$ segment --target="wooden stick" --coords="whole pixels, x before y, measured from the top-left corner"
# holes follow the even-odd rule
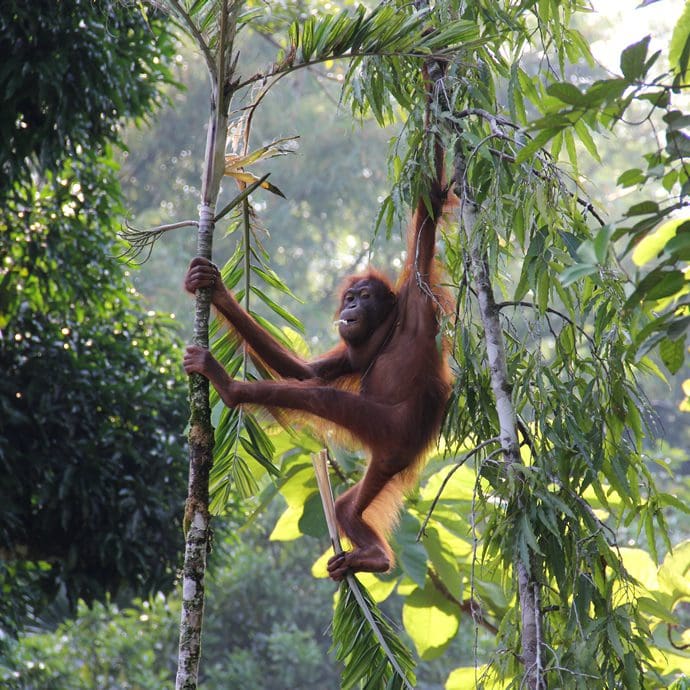
[[[333,495],[328,469],[328,454],[327,450],[323,449],[317,453],[312,454],[312,462],[315,470],[316,478],[323,506],[324,513],[332,546],[336,555],[343,552],[338,533]]]

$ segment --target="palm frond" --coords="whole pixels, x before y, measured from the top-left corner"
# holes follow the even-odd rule
[[[167,232],[173,230],[188,227],[198,227],[198,222],[193,220],[189,220],[176,223],[163,225],[142,230],[134,227],[127,222],[118,234],[128,245],[123,252],[115,258],[125,259],[134,263],[143,264],[149,259],[155,242]],[[145,252],[147,253],[143,259],[138,258]]]
[[[337,14],[322,14],[294,21],[288,29],[287,46],[273,66],[266,72],[258,73],[239,83],[239,87],[277,77],[293,70],[333,60],[349,59],[353,69],[358,70],[362,59],[373,57],[392,57],[417,59],[423,57],[450,55],[459,48],[479,47],[487,41],[480,36],[477,23],[465,20],[457,20],[445,23],[442,28],[434,27],[429,20],[434,14],[428,10],[418,11],[382,3],[369,12],[361,5],[353,10],[344,10]]]

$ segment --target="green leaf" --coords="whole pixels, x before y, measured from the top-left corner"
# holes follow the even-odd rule
[[[569,82],[557,82],[549,85],[546,90],[548,94],[567,104],[576,106],[582,104],[583,98],[583,94],[576,86]]]
[[[690,56],[690,4],[686,3],[682,13],[675,25],[669,46],[669,62],[672,70],[676,71],[680,79],[684,80],[688,65],[688,60]]]
[[[616,184],[623,187],[629,187],[642,184],[646,179],[642,170],[638,168],[633,168],[622,173],[619,177]]]
[[[576,172],[578,168],[578,162],[577,149],[573,133],[571,129],[565,129],[564,132],[564,139],[569,160]]]
[[[666,149],[669,154],[671,160],[683,160],[690,157],[690,136],[684,132],[679,130],[667,130],[666,137]]]
[[[654,271],[651,275],[662,277],[658,280],[655,280],[649,287],[645,294],[644,298],[649,301],[662,299],[673,295],[681,290],[685,284],[685,275],[683,271],[679,270],[672,270],[670,271]]]
[[[633,205],[626,211],[625,215],[629,217],[642,215],[659,214],[660,210],[659,205],[655,202],[648,200]]]
[[[593,158],[599,162],[601,161],[595,142],[590,133],[589,129],[583,120],[580,120],[575,123],[574,128],[580,140]]]
[[[565,287],[584,277],[598,273],[598,267],[593,264],[577,264],[564,269],[561,273],[559,277],[561,284]]]
[[[427,570],[427,557],[425,547],[416,539],[420,526],[419,522],[407,511],[402,516],[400,525],[395,534],[396,550],[401,566],[406,574],[421,587],[424,583]]]
[[[459,628],[460,620],[460,612],[458,607],[450,602],[429,580],[423,589],[417,588],[407,598],[403,606],[403,625],[413,641],[418,653],[422,659],[429,660],[439,657],[454,638]]]
[[[623,677],[626,690],[641,690],[640,677],[636,656],[632,651],[625,652],[624,663],[624,673]]]
[[[624,75],[628,80],[633,81],[640,79],[644,76],[646,69],[645,65],[650,39],[649,35],[640,41],[625,48],[621,55],[620,63],[621,69]]]
[[[681,338],[676,340],[667,337],[662,340],[659,346],[659,352],[663,362],[672,374],[677,373],[683,365],[685,354],[685,338]]]
[[[320,496],[317,491],[305,501],[303,512],[299,520],[298,526],[301,533],[312,537],[319,538],[327,531],[327,528],[323,512],[323,508]]]
[[[358,687],[374,689],[392,686],[398,688],[415,686],[414,661],[411,652],[401,640],[375,604],[366,590],[356,578],[350,577],[341,585],[333,619],[333,643],[332,648],[338,661],[345,665],[341,677],[341,690]],[[393,669],[392,660],[406,677],[401,679]],[[381,639],[387,650],[381,644]]]
[[[597,262],[600,264],[605,264],[608,257],[608,253],[611,237],[616,227],[608,223],[599,230],[593,242],[593,246]]]
[[[524,538],[526,543],[533,552],[540,554],[542,554],[536,535],[526,513],[523,513],[520,519],[520,533]],[[527,563],[530,561],[524,561]]]
[[[544,128],[520,150],[516,158],[516,163],[522,163],[529,160],[537,154],[541,148],[557,134],[563,128],[561,127]]]
[[[663,492],[659,493],[659,498],[662,504],[668,505],[681,512],[686,514],[690,514],[690,505],[684,501],[673,495]]]
[[[690,127],[690,115],[686,114],[682,111],[678,110],[671,110],[666,113],[662,119],[666,122],[670,131],[673,131]]]
[[[269,267],[263,268],[252,264],[251,270],[264,280],[267,284],[299,302],[300,301],[289,288],[272,269],[268,268]]]
[[[676,236],[669,240],[663,249],[675,258],[673,259],[684,261],[690,261],[690,224],[686,221],[679,229]]]
[[[452,589],[452,583],[457,581],[459,574],[458,560],[463,559],[469,561],[472,555],[472,545],[454,534],[447,529],[438,524],[426,529],[423,542],[435,571],[440,578]]]
[[[282,318],[300,332],[304,333],[304,327],[298,319],[285,309],[270,298],[261,290],[252,284],[251,288],[252,292],[258,296],[271,310]]]
[[[625,654],[620,636],[613,619],[609,618],[606,627],[609,642],[621,662],[624,658]]]
[[[584,102],[589,107],[598,107],[606,103],[613,103],[622,96],[629,84],[625,79],[620,78],[616,79],[608,79],[596,81],[584,94]]]

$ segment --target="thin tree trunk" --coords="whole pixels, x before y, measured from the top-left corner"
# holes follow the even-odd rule
[[[214,431],[211,421],[208,379],[198,374],[192,374],[189,379],[190,403],[189,459],[189,481],[184,523],[186,537],[182,589],[182,602],[176,683],[176,690],[197,690],[205,591],[204,582],[210,531],[209,496],[209,474],[213,463]],[[237,4],[232,4],[229,16],[227,1],[222,1],[220,9],[220,28],[215,72],[211,72],[212,90],[212,108],[209,120],[201,189],[201,200],[197,241],[197,256],[212,259],[212,251],[215,211],[224,169],[225,146],[231,93],[227,86],[230,82],[229,63],[236,27]],[[194,344],[209,348],[210,289],[201,289],[196,292],[194,334]]]
[[[495,399],[504,459],[507,464],[521,463],[517,430],[517,419],[511,396],[511,386],[508,376],[503,335],[496,303],[491,282],[487,258],[475,233],[477,210],[473,202],[465,197],[461,204],[460,222],[466,233],[470,244],[470,264],[478,298],[480,315],[485,335],[487,358],[490,369],[491,383]],[[521,616],[521,655],[525,670],[522,686],[533,690],[545,690],[546,686],[542,665],[541,617],[539,587],[533,567],[516,556],[514,564],[516,574]],[[523,500],[518,496],[518,505]]]
[[[198,374],[192,374],[189,379],[190,400],[189,463],[189,480],[184,522],[186,537],[182,589],[182,604],[176,685],[177,690],[194,690],[197,686],[205,590],[204,585],[207,551],[210,533],[209,498],[208,490],[210,470],[213,462],[214,430],[211,423],[208,379]],[[208,327],[210,312],[209,290],[198,290],[196,296],[194,334],[194,343],[208,348]],[[213,206],[202,205],[200,209],[197,254],[210,259],[212,254],[213,223]]]

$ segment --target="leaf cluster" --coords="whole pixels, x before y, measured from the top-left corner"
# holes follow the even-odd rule
[[[555,163],[562,147],[577,165],[576,140],[592,153],[597,152],[585,113],[590,106],[605,110],[610,123],[621,116],[625,93],[651,61],[641,49],[626,54],[624,78],[598,84],[581,98],[569,85],[543,87],[540,75],[531,78],[516,60],[511,66],[482,46],[462,54],[484,79],[466,79],[452,65],[445,86],[446,101],[438,107],[437,119],[455,141],[456,187],[480,209],[476,232],[468,237],[454,224],[445,234],[444,251],[451,282],[458,290],[458,317],[451,333],[457,380],[446,423],[447,455],[498,436],[498,422],[484,369],[482,331],[476,324],[476,289],[465,274],[470,249],[480,247],[503,300],[498,307],[504,316],[509,378],[523,442],[523,464],[505,467],[491,447],[479,454],[475,477],[466,477],[456,500],[448,484],[439,495],[422,552],[408,541],[404,518],[399,537],[401,571],[416,587],[406,586],[408,629],[425,655],[433,656],[448,647],[467,601],[479,600],[489,615],[483,622],[496,625],[500,638],[510,649],[520,646],[517,608],[508,604],[515,593],[514,563],[525,563],[542,586],[546,636],[550,641],[544,662],[552,682],[580,687],[643,686],[657,681],[648,669],[653,656],[648,644],[649,612],[638,607],[614,537],[617,525],[636,526],[656,558],[656,538],[666,536],[663,508],[669,502],[658,494],[644,460],[644,439],[653,433],[653,414],[635,382],[638,373],[657,371],[652,361],[640,356],[632,334],[640,331],[612,249],[613,226],[591,227],[598,216],[576,185]],[[419,191],[427,171],[419,109],[408,123],[411,133],[407,147],[396,148],[391,168],[397,187],[383,216]],[[376,99],[363,88],[356,94],[375,114],[383,113],[382,92],[401,88],[390,83],[401,75],[389,67],[393,61],[380,60],[386,67],[366,82]],[[535,136],[519,127],[528,121],[527,104],[547,110],[558,100],[560,118],[548,118],[552,131],[547,134],[538,122]],[[540,2],[540,27],[562,38],[555,21],[564,17]],[[522,670],[508,656],[497,664],[502,676],[519,682]],[[421,605],[437,624],[422,628],[412,611]],[[564,55],[589,57],[585,42],[579,39]],[[432,509],[432,497],[422,488],[426,500],[411,510]],[[455,596],[458,575],[465,586],[462,600]],[[513,38],[513,46],[527,41],[527,31]],[[479,552],[474,550],[468,536],[481,540]],[[550,155],[542,147],[555,137]],[[507,92],[504,112],[499,100]]]
[[[41,186],[16,185],[7,197],[0,219],[0,245],[4,260],[0,275],[1,330],[0,353],[4,375],[0,393],[0,465],[7,480],[2,489],[3,518],[0,539],[3,556],[2,582],[6,592],[1,614],[5,625],[18,624],[29,608],[37,614],[61,593],[73,607],[79,597],[89,602],[119,593],[145,593],[171,588],[178,559],[179,518],[184,484],[181,434],[185,420],[183,383],[170,353],[177,346],[173,322],[145,315],[125,277],[124,268],[112,258],[117,251],[112,220],[120,207],[116,176],[103,160],[99,166],[88,160],[67,166]],[[24,595],[15,597],[20,582]],[[159,536],[151,541],[151,529]]]
[[[58,170],[72,156],[82,157],[101,152],[106,145],[119,140],[118,123],[123,117],[142,118],[161,101],[161,85],[172,81],[170,65],[175,49],[174,40],[156,12],[147,18],[116,1],[82,2],[70,0],[58,4],[48,1],[28,4],[12,1],[4,2],[0,11],[0,51],[5,57],[0,68],[0,194],[4,194],[15,179],[25,179],[32,170]]]
[[[658,72],[662,50],[650,53],[650,35],[627,47],[621,54],[620,65],[621,75],[594,82],[583,91],[572,83],[564,81],[550,83],[541,95],[541,117],[530,123],[535,135],[533,140],[519,155],[524,160],[550,141],[552,154],[558,156],[562,143],[566,144],[571,163],[578,165],[574,137],[599,161],[599,155],[593,136],[600,129],[611,129],[623,122],[628,123],[642,109],[645,115],[632,123],[639,127],[647,122],[664,129],[663,145],[642,155],[643,166],[626,170],[618,176],[617,184],[625,190],[641,189],[647,185],[661,188],[665,196],[661,202],[656,197],[634,203],[606,233],[612,240],[626,241],[621,257],[631,256],[635,265],[644,267],[636,279],[625,309],[639,309],[644,313],[636,335],[636,345],[642,354],[657,346],[662,360],[672,374],[677,372],[684,363],[689,304],[687,296],[689,290],[684,267],[690,258],[687,230],[681,221],[690,190],[686,160],[690,147],[687,127],[690,119],[681,105],[674,103],[674,94],[686,91],[685,79],[690,51],[690,14],[686,8],[675,27],[668,50],[671,73]],[[595,274],[601,262],[580,255],[569,276],[573,278]],[[639,244],[646,244],[645,261],[640,259]]]
[[[214,464],[210,476],[211,512],[221,512],[234,491],[245,497],[253,495],[258,491],[258,482],[265,470],[276,477],[279,473],[272,460],[276,451],[275,445],[252,412],[225,407],[216,392],[212,390],[213,423],[216,428],[216,444],[214,450]],[[258,241],[248,246],[240,244],[222,271],[224,282],[229,289],[234,289],[237,300],[244,302],[253,318],[281,343],[290,348],[300,344],[298,333],[304,329],[299,321],[267,294],[267,288],[294,299],[292,293],[268,264],[268,256]],[[235,335],[229,331],[224,331],[224,324],[216,319],[211,328],[214,352],[231,376],[244,375],[249,381],[260,377],[269,378],[273,375],[257,357],[251,356],[256,368],[250,370],[249,354]],[[254,300],[258,300],[264,307],[292,328],[281,329],[259,313],[253,306]],[[244,221],[243,215],[236,218],[233,225],[236,232]],[[250,232],[247,237],[257,237]]]
[[[399,637],[365,590],[360,586],[358,587],[387,646],[393,654],[405,678],[394,672],[387,657],[369,625],[362,615],[360,607],[350,586],[345,582],[340,589],[333,620],[333,647],[336,659],[344,664],[340,687],[344,690],[359,688],[370,690],[400,690],[414,683],[414,661],[409,650],[404,646]]]

